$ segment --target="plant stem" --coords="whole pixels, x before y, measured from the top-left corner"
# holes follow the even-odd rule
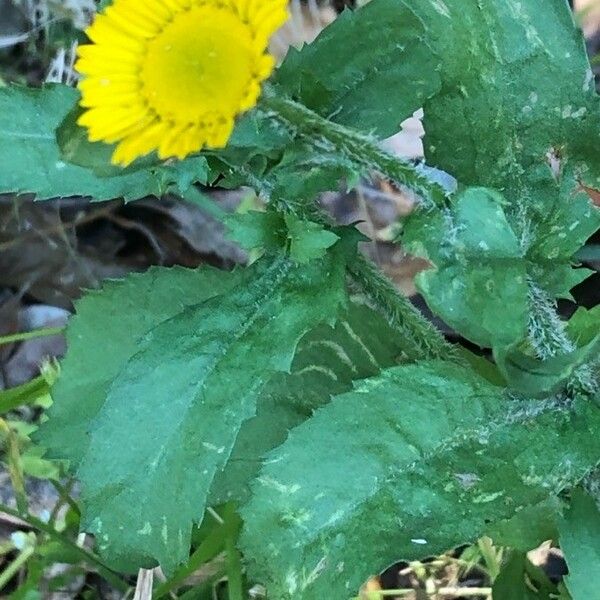
[[[263,107],[272,112],[279,121],[302,137],[317,149],[324,149],[341,155],[366,170],[378,172],[403,188],[407,188],[418,196],[422,206],[429,209],[446,206],[447,192],[437,183],[425,176],[416,166],[381,149],[374,140],[367,136],[326,119],[301,104],[279,95],[271,88],[265,88],[262,100]],[[407,347],[412,349],[406,352],[411,359],[450,358],[454,353],[452,347],[434,327],[424,318],[408,299],[401,295],[376,266],[360,254],[348,268],[351,276],[375,306],[386,318],[392,327],[404,333],[407,339]],[[313,219],[320,210],[310,204],[304,211]]]
[[[452,345],[446,341],[442,334],[420,313],[408,299],[399,292],[393,284],[378,267],[361,253],[357,252],[356,259],[347,262],[347,270],[351,278],[359,287],[374,306],[388,322],[392,328],[402,332],[406,339],[406,345],[403,350],[411,360],[417,360],[437,358],[449,359],[458,358]],[[323,210],[315,205],[310,204],[302,207],[302,217],[315,221],[327,227],[332,227],[331,219]]]
[[[28,510],[28,505],[27,494],[25,488],[25,480],[23,471],[18,438],[16,433],[4,419],[0,418],[0,431],[6,435],[6,450],[9,474],[15,497],[18,510],[23,512]]]
[[[6,586],[23,565],[24,566],[29,559],[35,554],[35,546],[28,546],[19,553],[12,563],[10,563],[4,571],[0,575],[0,590],[6,589]]]
[[[279,95],[272,89],[266,87],[261,102],[264,108],[272,112],[281,123],[301,136],[316,148],[333,152],[344,157],[367,170],[377,172],[396,183],[400,187],[408,189],[416,194],[425,208],[442,207],[446,204],[447,195],[444,189],[421,172],[418,167],[408,161],[403,160],[381,149],[372,138],[326,119],[299,103]]]
[[[531,279],[529,283],[529,301],[530,313],[528,329],[529,340],[538,357],[543,360],[559,355],[572,353],[576,348],[565,331],[565,325],[556,312],[555,304],[552,298]]]
[[[407,340],[407,347],[412,346],[412,351],[406,352],[412,360],[439,358],[447,359],[455,357],[454,348],[432,324],[424,318],[408,299],[400,294],[389,279],[370,260],[358,253],[356,259],[347,266],[350,274],[370,300],[388,321],[391,326],[404,334]]]
[[[37,338],[58,335],[64,332],[65,328],[63,327],[56,327],[54,328],[44,328],[26,332],[21,332],[16,334],[0,337],[0,345],[4,345],[12,343],[25,341]]]
[[[225,541],[228,588],[228,600],[244,600],[243,570],[241,556],[239,551],[236,546],[237,531],[235,536],[228,536]]]
[[[48,393],[49,387],[47,381],[42,375],[29,382],[16,387],[0,391],[0,414],[3,414],[20,406],[33,403],[43,395]]]
[[[184,584],[185,580],[204,564],[215,559],[225,548],[226,540],[230,539],[237,539],[241,525],[241,520],[232,512],[228,512],[222,516],[224,517],[224,523],[218,523],[202,541],[190,557],[187,563],[181,567],[172,575],[170,579],[159,585],[154,591],[152,598],[158,600]]]
[[[70,494],[75,480],[70,480],[66,486],[63,486],[60,482],[53,479],[48,480],[58,493],[59,498],[50,515],[49,524],[55,525],[58,516],[61,508],[66,505],[79,517],[81,517],[81,511],[79,507],[71,496]]]

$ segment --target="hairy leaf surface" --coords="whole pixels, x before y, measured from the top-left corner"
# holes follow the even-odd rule
[[[451,199],[448,208],[437,212],[417,212],[408,218],[403,231],[403,242],[409,250],[430,260],[435,268],[421,272],[416,279],[417,286],[434,312],[469,340],[481,346],[492,347],[504,367],[504,376],[525,394],[549,393],[568,376],[573,369],[596,351],[591,339],[587,348],[557,356],[552,364],[537,365],[535,357],[519,359],[513,347],[527,336],[531,301],[530,291],[533,284],[552,297],[570,298],[570,289],[590,275],[589,269],[572,269],[574,250],[584,241],[572,227],[573,234],[559,236],[553,246],[547,236],[540,236],[533,248],[515,230],[507,216],[508,203],[498,192],[485,188],[466,188]],[[594,222],[591,205],[586,201],[585,213],[578,217],[586,223]]]
[[[247,499],[249,483],[259,471],[265,454],[285,441],[289,430],[308,419],[314,411],[329,402],[331,396],[350,390],[353,382],[379,373],[383,369],[407,360],[405,350],[407,342],[403,336],[391,328],[383,318],[357,298],[340,317],[335,328],[323,325],[308,333],[301,341],[294,359],[291,374],[277,374],[265,388],[257,402],[257,415],[244,424],[225,469],[216,479],[211,494],[211,503],[220,504],[233,498],[238,502]]]
[[[497,521],[508,519],[526,507],[538,504],[587,474],[600,454],[600,411],[589,401],[576,402],[572,408],[553,400],[535,401],[510,400],[500,389],[454,365],[437,362],[393,368],[358,384],[355,391],[337,397],[291,433],[286,443],[269,455],[253,488],[254,496],[241,513],[246,522],[242,543],[254,578],[265,583],[272,597],[308,600],[352,595],[367,577],[399,559],[415,559],[447,550],[460,541],[475,539]]]
[[[551,159],[556,160],[564,175],[581,177],[593,187],[599,187],[600,167],[595,149],[600,141],[600,105],[581,33],[574,25],[571,12],[565,0],[549,0],[541,5],[538,0],[495,0],[483,3],[473,0],[427,0],[417,3],[404,0],[397,0],[397,5],[410,6],[423,21],[434,55],[442,61],[441,75],[443,84],[439,92],[425,103],[426,155],[431,163],[454,174],[463,184],[488,186],[504,190],[511,201],[518,201],[514,194],[542,186],[557,191],[561,178],[553,179],[550,166]],[[409,28],[399,39],[400,43],[409,42],[412,34]]]
[[[322,260],[299,267],[286,259],[263,259],[248,269],[224,275],[227,283],[193,304],[183,303],[176,295],[170,302],[178,308],[165,316],[163,306],[169,306],[169,297],[163,295],[158,318],[152,314],[140,325],[139,308],[133,303],[124,309],[117,306],[111,290],[98,294],[113,310],[97,314],[93,308],[73,322],[70,339],[84,335],[93,326],[107,336],[107,328],[121,328],[127,349],[117,358],[111,358],[108,373],[101,369],[107,342],[113,349],[115,341],[100,336],[101,347],[78,356],[71,351],[63,376],[67,381],[76,382],[75,374],[87,370],[86,384],[102,388],[88,408],[88,419],[82,419],[81,412],[72,418],[80,437],[72,441],[71,458],[79,458],[77,474],[83,485],[82,500],[85,510],[82,528],[97,535],[99,549],[122,570],[152,564],[154,558],[169,571],[187,557],[192,523],[202,517],[209,488],[216,473],[225,465],[243,422],[255,415],[257,395],[275,372],[289,370],[297,342],[303,334],[321,322],[335,319],[345,296],[343,246]],[[56,394],[56,410],[65,413],[67,406],[88,404],[83,390],[76,387]],[[212,289],[214,271],[205,279],[202,271],[186,271],[185,289]],[[59,449],[58,422],[52,435],[42,434],[43,443]],[[143,276],[139,276],[138,285],[117,288],[120,293],[129,294],[145,284]]]
[[[69,460],[74,470],[78,467],[87,451],[90,424],[102,408],[111,384],[123,367],[138,351],[139,343],[156,327],[184,310],[228,291],[250,274],[246,271],[231,273],[205,267],[200,270],[155,267],[143,274],[132,274],[124,279],[105,282],[102,289],[89,292],[76,303],[76,315],[71,319],[67,332],[68,352],[61,365],[61,375],[52,390],[54,403],[48,412],[50,419],[44,424],[40,438],[52,457]]]
[[[569,297],[569,290],[588,275],[584,270],[572,271],[569,263],[577,250],[600,226],[600,211],[594,208],[582,183],[592,189],[600,189],[600,164],[597,151],[600,140],[600,100],[595,91],[594,80],[581,33],[574,25],[571,12],[565,0],[550,0],[541,6],[537,0],[490,1],[483,4],[474,0],[428,0],[410,4],[425,24],[434,53],[433,60],[441,59],[443,86],[424,105],[425,146],[427,162],[450,172],[466,185],[483,185],[502,191],[511,208],[507,215],[531,263],[529,274],[540,287],[553,297]],[[411,39],[408,31],[402,39]],[[397,0],[403,7],[407,0]]]

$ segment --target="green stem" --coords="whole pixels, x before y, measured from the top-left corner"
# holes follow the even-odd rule
[[[35,553],[35,546],[28,546],[21,552],[17,556],[12,563],[8,565],[6,569],[0,574],[0,590],[5,590],[8,583]]]
[[[457,359],[454,347],[446,341],[442,334],[420,313],[408,299],[399,292],[393,284],[374,263],[358,252],[355,259],[347,262],[347,270],[351,278],[359,287],[378,311],[384,316],[392,328],[402,332],[406,340],[404,351],[411,360],[417,360],[437,358],[450,359]],[[313,204],[303,205],[301,216],[319,223],[326,227],[332,227],[331,219],[322,209]]]
[[[374,140],[367,136],[326,119],[301,104],[279,95],[272,88],[266,88],[261,102],[264,108],[272,112],[276,118],[318,150],[325,149],[342,156],[370,172],[375,171],[416,194],[425,208],[444,207],[447,202],[447,194],[441,186],[424,175],[411,163],[382,150]],[[359,256],[348,268],[351,276],[375,306],[387,319],[391,326],[403,332],[407,339],[407,347],[413,348],[407,353],[412,360],[427,358],[448,358],[454,356],[453,348],[433,326],[422,316],[409,300],[402,296],[380,270],[363,256]],[[308,205],[306,211],[319,212],[313,205]]]
[[[37,338],[58,335],[64,332],[65,328],[63,327],[57,327],[53,328],[47,328],[39,329],[27,332],[21,332],[16,334],[0,337],[0,345],[5,345],[7,344],[25,341]]]
[[[400,294],[393,284],[372,262],[362,255],[358,254],[355,260],[347,266],[352,277],[369,299],[388,321],[392,327],[406,335],[407,347],[412,347],[412,351],[408,351],[409,358],[414,360],[438,358],[449,359],[456,358],[453,346],[447,342],[441,333],[426,319],[419,312],[408,299]]]
[[[16,387],[0,391],[0,414],[3,414],[20,406],[33,403],[38,400],[41,396],[48,393],[49,387],[47,381],[43,376],[39,376],[31,381]]]
[[[0,431],[3,432],[7,439],[6,443],[7,447],[6,450],[9,474],[15,497],[18,510],[22,512],[27,511],[28,507],[27,494],[25,488],[25,480],[23,471],[18,439],[15,432],[4,419],[0,418]]]
[[[448,196],[442,186],[426,177],[413,163],[401,159],[381,149],[374,139],[326,119],[299,103],[279,95],[270,88],[265,88],[261,103],[264,108],[272,112],[279,121],[302,137],[314,147],[318,149],[331,151],[346,158],[366,170],[377,172],[404,188],[413,191],[420,199],[425,208],[444,207]]]
[[[60,482],[53,479],[48,480],[58,493],[59,497],[58,501],[53,509],[48,522],[52,525],[55,526],[61,508],[66,505],[80,518],[82,512],[70,494],[75,480],[70,480],[67,486],[63,486]]]
[[[236,537],[230,536],[226,537],[225,545],[227,570],[228,586],[228,596],[229,600],[244,600],[244,591],[241,555],[236,546]]]

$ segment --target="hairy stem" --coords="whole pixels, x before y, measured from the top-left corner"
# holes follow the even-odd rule
[[[272,112],[279,121],[305,139],[316,148],[337,153],[368,171],[377,172],[415,194],[425,208],[441,207],[446,204],[447,195],[445,190],[437,183],[428,178],[419,168],[410,162],[401,159],[381,149],[372,138],[326,119],[299,103],[276,94],[273,90],[266,88],[261,102],[263,107]]]
[[[371,303],[393,328],[403,333],[407,342],[404,351],[411,360],[419,360],[437,358],[456,358],[454,347],[446,341],[442,334],[420,313],[406,297],[402,295],[380,269],[370,260],[358,251],[355,260],[348,262],[347,269],[349,276],[365,295]],[[320,208],[315,205],[310,204],[302,207],[301,216],[319,223],[328,227],[332,226],[331,218]]]
[[[348,266],[350,275],[383,316],[387,319],[391,326],[404,334],[407,340],[407,347],[411,346],[413,350],[407,353],[412,360],[439,358],[447,359],[455,357],[454,348],[432,324],[420,314],[408,299],[400,294],[389,279],[369,260],[365,256],[358,254],[356,260]]]
[[[554,301],[534,281],[529,280],[529,297],[530,313],[528,329],[529,340],[538,357],[544,361],[558,355],[572,353],[575,349],[565,330],[565,326],[557,314]]]
[[[576,347],[566,331],[565,324],[557,314],[554,300],[532,280],[529,280],[529,298],[530,312],[528,330],[529,341],[539,359],[543,361],[558,356],[570,354],[576,351]],[[596,360],[592,360],[592,362],[578,366],[571,375],[566,385],[567,392],[572,396],[580,394],[592,396],[596,394],[600,383],[598,375],[598,365]]]
[[[428,209],[447,206],[447,193],[439,184],[431,180],[416,166],[381,149],[375,141],[367,136],[326,119],[301,104],[279,95],[271,89],[266,88],[262,100],[263,108],[270,111],[286,127],[309,142],[316,150],[324,150],[338,154],[367,171],[376,172],[416,195],[421,206]],[[349,274],[367,296],[371,302],[386,318],[391,326],[404,333],[411,351],[407,352],[413,360],[431,358],[448,358],[454,354],[453,347],[444,338],[393,285],[378,268],[362,255],[358,255],[356,261],[348,267]],[[323,222],[315,213],[321,212],[310,205],[304,209],[311,218]]]

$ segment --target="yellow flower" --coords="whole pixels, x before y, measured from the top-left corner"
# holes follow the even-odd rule
[[[78,122],[87,128],[90,141],[119,142],[112,157],[113,163],[127,165],[137,158],[156,150],[160,158],[176,157],[182,158],[205,147],[218,148],[225,146],[231,134],[236,116],[255,105],[260,93],[260,84],[273,72],[274,60],[267,52],[269,38],[287,18],[287,0],[115,0],[104,13],[97,16],[87,33],[93,43],[80,47],[77,69],[85,77],[79,85],[82,95],[81,105],[85,110]]]

